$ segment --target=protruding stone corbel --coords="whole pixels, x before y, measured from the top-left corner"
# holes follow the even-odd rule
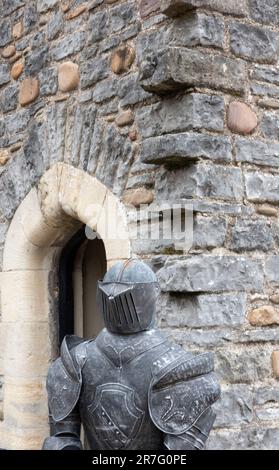
[[[247,13],[247,1],[245,0],[183,0],[162,0],[160,4],[161,12],[165,14],[170,17],[180,16],[186,13],[190,10],[197,8],[203,8],[208,9],[214,11],[218,11],[226,14],[230,14],[242,16]]]

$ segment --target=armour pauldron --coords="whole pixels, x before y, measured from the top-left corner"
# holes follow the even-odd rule
[[[86,359],[86,346],[88,342],[76,336],[66,336],[63,341],[61,347],[61,355],[50,367],[47,378],[47,390],[49,398],[49,407],[52,418],[58,422],[66,418],[74,409],[78,401],[82,384],[82,378],[81,371]]]
[[[213,372],[214,363],[212,354],[208,353],[190,357],[187,353],[175,359],[165,367],[162,367],[155,375],[151,383],[149,391],[149,409],[150,415],[155,425],[163,432],[169,434],[179,435],[184,433],[196,423],[201,415],[220,397],[220,388]],[[162,362],[167,360],[166,356]]]

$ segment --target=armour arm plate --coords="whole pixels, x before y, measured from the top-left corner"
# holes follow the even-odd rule
[[[79,399],[82,383],[82,368],[86,361],[86,349],[87,343],[80,338],[74,336],[70,336],[64,338],[61,348],[61,355],[51,366],[47,378],[47,387],[50,418],[50,432],[51,436],[45,440],[43,447],[46,450],[77,450],[82,448],[80,440],[80,418],[77,404]]]
[[[214,366],[212,354],[203,354],[195,356],[190,356],[182,351],[179,356],[173,361],[157,370],[153,377],[149,391],[149,410],[152,421],[166,436],[165,443],[166,447],[173,449],[183,449],[188,445],[194,448],[203,448],[207,437],[215,418],[211,405],[220,397],[220,388],[213,370]],[[167,362],[167,356],[161,360],[162,365]]]
[[[211,407],[205,411],[196,422],[189,430],[182,434],[178,435],[174,435],[166,434],[164,441],[165,447],[170,450],[203,450],[204,448],[210,432],[213,426],[216,416]]]

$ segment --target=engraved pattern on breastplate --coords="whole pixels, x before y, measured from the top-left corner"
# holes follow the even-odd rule
[[[97,440],[108,449],[119,449],[126,448],[131,442],[138,435],[145,413],[136,406],[135,401],[135,397],[136,391],[124,385],[115,383],[109,383],[97,387],[95,396],[94,403],[88,406],[89,415],[94,429]]]
[[[157,330],[153,330],[135,335],[129,339],[131,343],[127,345],[127,338],[122,336],[116,337],[116,335],[112,335],[104,329],[98,337],[96,341],[97,346],[105,355],[112,364],[117,367],[120,368],[132,361],[137,357],[162,344],[168,341],[168,336]]]

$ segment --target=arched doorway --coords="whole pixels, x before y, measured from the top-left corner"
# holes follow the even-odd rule
[[[63,163],[58,163],[45,173],[39,183],[37,188],[33,188],[19,206],[10,225],[5,242],[1,283],[2,326],[5,332],[4,359],[4,420],[0,424],[0,447],[8,449],[38,449],[49,432],[47,400],[45,385],[46,374],[50,363],[58,355],[58,310],[59,290],[57,269],[63,248],[78,230],[85,224],[99,233],[104,246],[108,268],[117,261],[131,256],[130,243],[125,209],[117,198],[93,176]],[[107,220],[111,226],[113,212],[115,216],[115,223],[118,229],[113,237],[108,237],[105,229]]]

